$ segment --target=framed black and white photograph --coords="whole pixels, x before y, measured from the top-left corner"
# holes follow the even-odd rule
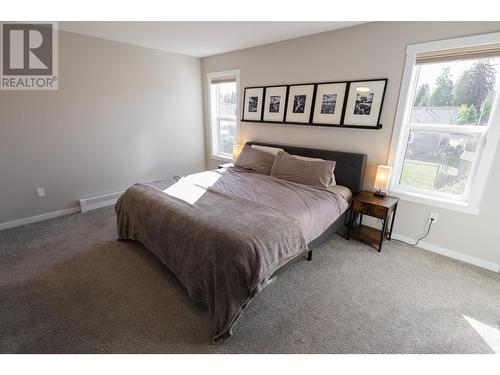
[[[373,127],[380,128],[380,117],[384,98],[387,79],[381,79],[379,80],[353,81],[349,82],[348,96],[343,124],[345,125]]]
[[[244,96],[243,100],[244,106],[242,121],[262,121],[262,112],[264,92],[264,87],[256,87],[254,88],[245,88],[244,92]]]
[[[330,125],[340,125],[341,123],[343,109],[346,90],[347,86],[347,82],[340,82],[336,83],[321,83],[317,85],[314,108],[313,124]]]
[[[284,118],[286,102],[287,86],[271,86],[265,88],[265,95],[263,115],[263,121],[270,122],[283,122]]]
[[[300,85],[293,85],[289,87],[287,107],[285,122],[298,123],[309,123],[311,113],[314,90],[314,84],[304,84]]]

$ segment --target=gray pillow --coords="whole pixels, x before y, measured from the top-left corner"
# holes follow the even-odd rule
[[[320,187],[330,187],[333,181],[333,173],[336,162],[329,160],[307,160],[299,159],[293,156],[283,152],[279,152],[276,157],[270,173],[271,176],[302,184]]]
[[[325,159],[318,158],[314,158],[291,154],[291,156],[292,156],[297,159],[311,161],[324,161]],[[334,174],[332,170],[332,176],[331,182],[329,186],[336,186],[336,182]]]
[[[235,166],[238,167],[255,171],[262,174],[269,175],[275,159],[275,155],[271,153],[259,150],[251,147],[246,144],[238,157],[234,163]]]

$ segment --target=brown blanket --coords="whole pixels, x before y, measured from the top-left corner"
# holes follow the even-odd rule
[[[227,190],[236,183],[241,184],[240,175],[248,183],[261,180],[260,174],[238,174],[234,171],[230,173],[211,172],[207,179],[196,176],[151,184],[137,184],[128,189],[116,204],[119,238],[137,240],[156,255],[178,278],[188,291],[190,298],[205,303],[215,320],[216,330],[215,341],[231,336],[231,330],[247,304],[269,281],[273,273],[284,264],[307,250],[307,244],[300,219],[267,205],[233,195]],[[344,211],[340,205],[334,209],[338,216]],[[325,190],[325,194],[336,195]]]

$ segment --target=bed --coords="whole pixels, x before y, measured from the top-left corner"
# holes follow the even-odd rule
[[[231,336],[233,328],[247,305],[273,278],[274,273],[285,264],[298,257],[307,254],[310,261],[314,249],[344,224],[346,212],[349,206],[349,192],[353,195],[361,191],[367,155],[361,154],[278,145],[250,141],[247,144],[282,148],[290,154],[336,161],[335,171],[336,187],[322,189],[296,183],[234,167],[132,186],[121,196],[116,205],[118,237],[123,240],[135,240],[140,242],[174,273],[186,289],[191,299],[202,302],[207,306],[215,324],[214,341],[221,341]]]

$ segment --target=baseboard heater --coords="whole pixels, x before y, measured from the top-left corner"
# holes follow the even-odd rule
[[[114,205],[122,194],[125,192],[123,191],[117,192],[103,195],[84,199],[80,199],[80,206],[81,212],[85,212],[96,209],[112,205]]]

